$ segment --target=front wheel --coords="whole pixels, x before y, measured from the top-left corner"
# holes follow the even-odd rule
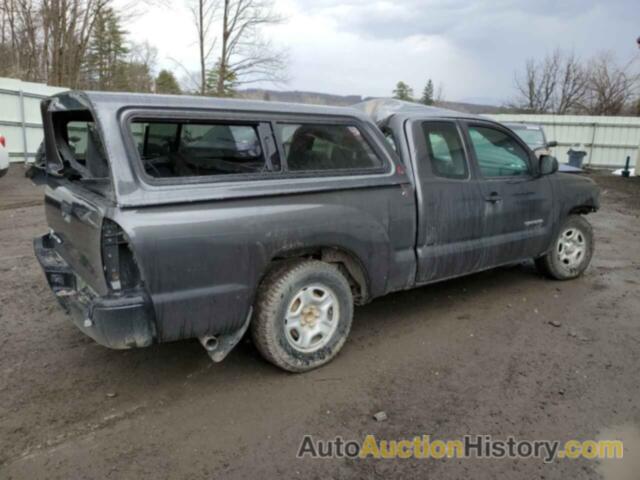
[[[559,280],[567,280],[579,277],[587,268],[593,255],[594,243],[592,227],[586,219],[578,215],[571,215],[562,226],[551,250],[544,256],[536,259],[536,265],[541,272],[550,277]]]
[[[316,260],[305,260],[292,263],[287,262],[273,270],[261,284],[256,303],[255,315],[251,324],[251,332],[254,343],[263,357],[280,368],[293,372],[304,372],[318,367],[332,360],[342,348],[350,331],[353,314],[353,299],[349,282],[336,266]]]

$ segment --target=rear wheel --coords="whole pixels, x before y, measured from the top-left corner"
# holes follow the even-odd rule
[[[591,261],[594,245],[592,228],[588,221],[581,216],[571,215],[563,225],[558,236],[555,241],[552,249],[544,256],[536,260],[536,265],[542,273],[554,279],[565,280],[576,278],[584,272]]]
[[[347,280],[336,266],[312,259],[297,262],[287,263],[275,269],[266,277],[261,286],[258,295],[255,314],[251,324],[251,331],[254,343],[264,358],[282,369],[293,372],[304,372],[318,367],[332,360],[343,346],[350,331],[353,314],[353,300],[350,286]]]

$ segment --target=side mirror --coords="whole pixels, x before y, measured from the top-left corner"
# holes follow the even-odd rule
[[[555,173],[559,167],[557,159],[555,157],[548,155],[542,155],[539,160],[539,171],[540,175],[549,175]]]
[[[554,140],[554,141],[547,142],[547,148],[551,148],[556,147],[558,146],[558,142]]]

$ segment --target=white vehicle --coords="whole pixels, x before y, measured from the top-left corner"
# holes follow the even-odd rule
[[[6,141],[5,137],[0,135],[0,177],[4,176],[7,172],[9,167],[9,153],[6,147]]]

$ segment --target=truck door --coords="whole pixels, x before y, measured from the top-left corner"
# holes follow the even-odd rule
[[[482,257],[482,216],[484,204],[478,183],[471,168],[459,126],[455,120],[426,120],[411,122],[410,131],[414,148],[415,180],[417,185],[418,207],[418,230],[416,246],[418,261],[417,283],[425,283],[466,274],[479,268]]]
[[[466,127],[466,137],[472,157],[478,172],[479,184],[483,198],[484,211],[482,216],[484,220],[483,235],[486,247],[482,267],[487,268],[536,256],[542,252],[548,243],[551,232],[552,198],[551,186],[547,177],[541,177],[536,174],[537,168],[534,164],[535,157],[527,147],[507,130],[498,125],[488,122],[467,122]]]

